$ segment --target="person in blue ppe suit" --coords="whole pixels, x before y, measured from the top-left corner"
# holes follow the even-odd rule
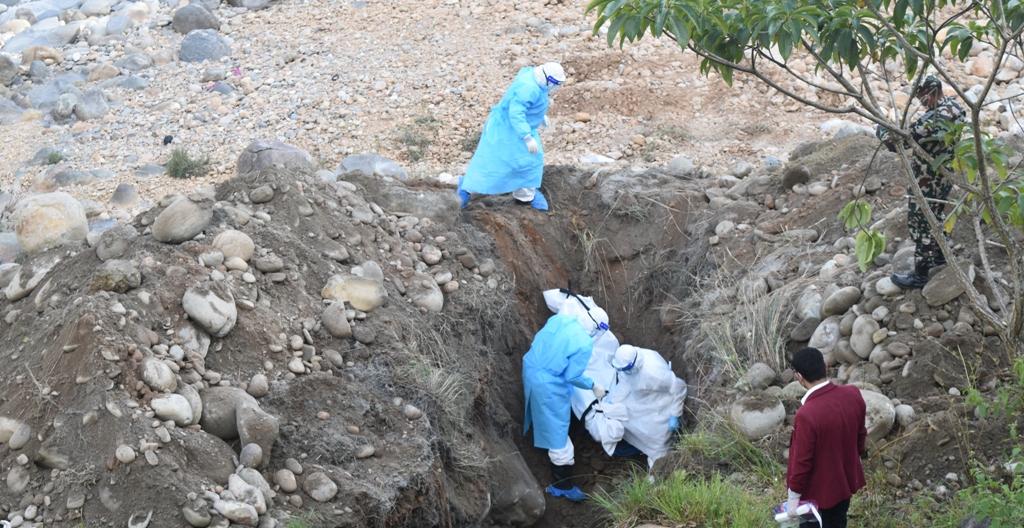
[[[594,338],[608,329],[608,315],[599,307],[585,308],[574,304],[548,319],[544,327],[536,334],[531,347],[523,359],[523,378],[525,402],[524,436],[533,426],[535,447],[547,449],[555,481],[546,490],[553,495],[577,502],[586,499],[586,495],[573,483],[574,447],[568,435],[571,413],[570,396],[574,386],[586,390],[592,390],[599,400],[605,395],[605,389],[584,374],[592,353]]]
[[[463,208],[468,204],[470,193],[489,194],[502,194],[511,192],[517,201],[543,211],[549,209],[546,199],[537,188],[541,186],[543,171],[543,153],[537,128],[547,124],[548,95],[565,82],[566,76],[560,64],[551,62],[538,67],[522,68],[498,105],[491,108],[491,113],[485,125],[476,150],[459,185],[458,192]]]

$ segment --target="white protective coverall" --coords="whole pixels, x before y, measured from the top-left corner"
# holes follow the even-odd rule
[[[633,367],[629,371],[621,372],[614,368],[625,366],[611,362],[616,377],[603,401],[610,404],[623,404],[627,411],[628,418],[623,436],[625,440],[648,456],[649,465],[653,466],[655,460],[666,455],[669,451],[671,434],[669,423],[671,418],[681,416],[687,391],[686,383],[674,375],[669,363],[656,351],[622,344],[613,356],[616,358],[632,358]]]

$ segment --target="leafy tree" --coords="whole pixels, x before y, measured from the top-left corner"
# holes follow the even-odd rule
[[[1024,228],[1024,170],[1010,162],[1012,152],[1003,141],[989,134],[981,118],[983,111],[998,112],[997,105],[1017,102],[995,100],[992,91],[1000,65],[1012,57],[1024,57],[1024,0],[592,0],[586,11],[597,15],[594,31],[606,26],[609,46],[635,41],[647,35],[669,38],[701,59],[701,73],[717,72],[730,85],[736,72],[749,75],[799,103],[830,113],[858,115],[888,130],[897,145],[897,155],[903,166],[908,187],[921,205],[926,201],[910,169],[910,154],[897,140],[902,139],[962,191],[946,223],[940,223],[928,206],[921,207],[934,234],[950,230],[958,221],[969,221],[977,237],[984,278],[995,299],[996,310],[971,282],[966,267],[952,258],[945,236],[935,237],[966,291],[972,309],[984,323],[996,329],[1013,357],[1024,357],[1024,247],[1016,241]],[[924,72],[933,73],[954,91],[971,116],[970,122],[945,132],[947,142],[957,141],[953,159],[932,159],[907,130],[916,102],[900,89],[906,86],[916,87]],[[885,248],[885,238],[870,227],[870,205],[855,200],[840,216],[848,228],[858,228],[856,255],[863,269]],[[980,87],[966,88],[949,73],[962,65],[978,43],[990,45],[996,66]],[[1006,299],[989,260],[990,246],[1006,252],[1011,267],[1001,277],[1012,291]],[[791,59],[811,57],[815,68],[802,73],[791,67]],[[812,87],[816,95],[805,94]]]

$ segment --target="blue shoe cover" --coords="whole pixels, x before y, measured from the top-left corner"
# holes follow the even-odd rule
[[[457,193],[461,201],[461,207],[464,208],[466,207],[470,199],[470,194],[462,189],[458,189]]]
[[[546,490],[555,497],[563,497],[574,502],[580,502],[588,498],[583,491],[574,486],[571,490],[562,490],[557,488],[550,484]]]
[[[548,203],[545,197],[539,190],[535,190],[535,195],[533,200],[530,205],[534,208],[543,211],[548,211]]]

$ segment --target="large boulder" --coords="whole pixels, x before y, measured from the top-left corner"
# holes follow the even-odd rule
[[[955,269],[951,266],[946,266],[943,270],[939,271],[925,286],[922,291],[922,295],[927,301],[930,306],[934,307],[941,306],[957,298],[964,293],[965,290],[956,276]],[[965,266],[969,279],[973,282],[975,275],[975,270],[973,266]]]
[[[271,0],[227,0],[228,5],[235,7],[242,7],[252,11],[260,10],[268,6],[271,2]]]
[[[450,228],[453,226],[461,211],[461,201],[456,194],[447,190],[434,191],[408,188],[401,184],[381,186],[377,192],[366,195],[366,199],[371,200],[387,211],[408,213],[419,218],[428,218],[432,221]]]
[[[84,209],[81,204],[67,193],[57,192],[31,196],[21,200],[15,210],[13,217],[14,229],[19,245],[24,252],[31,255],[69,243],[79,242],[85,239],[88,232],[88,225]]]
[[[264,468],[270,463],[271,452],[279,433],[279,423],[277,418],[264,411],[253,401],[244,400],[237,405],[236,412],[236,424],[241,445],[256,444],[261,447],[263,458],[260,467]]]
[[[874,442],[878,442],[890,432],[894,424],[896,416],[895,408],[889,398],[877,392],[864,390],[860,391],[866,405],[866,422],[865,426],[867,430],[868,438]]]
[[[120,258],[126,254],[131,246],[132,240],[138,236],[138,233],[134,227],[130,225],[119,225],[104,231],[96,245],[96,253],[98,258],[103,261]]]
[[[5,86],[9,86],[18,72],[18,67],[10,58],[5,55],[0,55],[0,85]]]
[[[827,298],[822,305],[822,315],[826,317],[845,314],[850,308],[860,300],[862,294],[859,288],[853,286],[849,286],[838,290]]]
[[[98,119],[106,116],[109,111],[109,107],[106,96],[100,89],[90,89],[84,93],[74,106],[73,113],[78,120],[83,121]]]
[[[758,440],[778,430],[784,422],[786,413],[783,403],[776,397],[764,391],[756,390],[745,395],[734,403],[730,410],[730,415],[740,433],[750,440]]]
[[[176,10],[173,16],[172,22],[172,26],[175,31],[181,34],[186,35],[194,30],[202,30],[206,29],[213,30],[219,29],[220,25],[220,21],[214,13],[201,4],[190,4]]]
[[[194,202],[187,198],[179,198],[161,212],[157,217],[152,227],[153,237],[160,242],[171,243],[180,243],[190,240],[203,231],[212,222],[213,214],[212,209],[205,204]]]
[[[242,175],[263,170],[270,167],[276,167],[295,172],[314,173],[318,167],[316,160],[305,150],[274,140],[257,140],[250,144],[246,148],[239,156],[237,163],[237,174]]]
[[[182,41],[179,56],[180,60],[184,62],[192,62],[215,61],[230,55],[230,49],[221,37],[213,29],[197,29],[188,33]]]
[[[202,403],[202,414],[199,423],[202,429],[208,433],[224,440],[231,440],[239,437],[237,414],[237,410],[241,404],[247,403],[258,407],[258,404],[254,398],[238,387],[227,387],[215,386],[199,390]]]
[[[867,359],[875,345],[874,339],[874,335],[880,328],[879,324],[869,315],[860,315],[854,322],[851,336],[850,337],[850,344],[856,354],[863,359]]]
[[[341,179],[346,179],[353,173],[359,173],[365,176],[373,176],[388,180],[404,180],[408,179],[407,171],[396,162],[373,153],[363,153],[344,158],[334,174]]]
[[[508,440],[504,438],[489,442],[489,458],[490,492],[493,499],[491,511],[488,518],[497,526],[531,526],[544,515],[546,507],[545,497],[541,487],[520,453]]]
[[[182,306],[191,319],[204,328],[207,332],[216,337],[223,337],[229,333],[237,321],[237,310],[234,299],[229,289],[220,282],[207,281],[190,288],[186,291],[182,299]]]
[[[776,377],[776,373],[772,367],[763,362],[759,362],[752,365],[748,370],[745,376],[751,389],[765,389],[773,384]]]

